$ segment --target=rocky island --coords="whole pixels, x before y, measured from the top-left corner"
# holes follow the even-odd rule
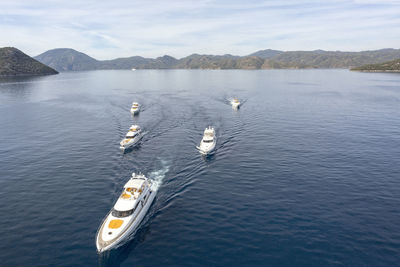
[[[394,60],[378,64],[370,64],[361,66],[356,68],[354,68],[350,69],[355,71],[370,72],[400,72],[400,59],[396,59],[398,60]]]
[[[57,71],[47,66],[27,55],[21,51],[15,48],[11,47],[0,48],[0,76],[10,76],[33,75],[44,75],[57,74]]]

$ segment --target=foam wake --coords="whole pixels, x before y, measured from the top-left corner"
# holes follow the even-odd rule
[[[169,170],[169,166],[170,167],[167,162],[168,161],[161,160],[162,167],[160,169],[149,173],[148,176],[153,181],[152,188],[155,191],[157,191],[161,185],[166,174]]]

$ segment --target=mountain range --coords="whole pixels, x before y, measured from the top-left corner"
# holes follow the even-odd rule
[[[148,58],[137,56],[107,60],[98,60],[78,51],[68,48],[60,48],[50,50],[39,55],[33,58],[59,71],[77,71],[107,69],[217,69],[290,69],[313,68],[352,68],[368,64],[374,64],[400,58],[400,49],[385,49],[369,51],[353,52],[329,51],[320,50],[310,51],[297,51],[261,50],[246,56],[222,55],[205,55],[195,54],[179,59],[167,55],[156,58]]]
[[[25,54],[21,51],[15,48],[11,47],[0,48],[0,76],[7,76],[30,75],[42,75],[57,74],[58,72],[51,68],[41,63],[36,60]]]
[[[205,55],[195,54],[179,59],[167,55],[153,59],[137,56],[107,60],[98,60],[78,51],[68,48],[53,49],[32,58],[15,48],[11,47],[0,48],[0,76],[31,75],[46,75],[66,71],[76,71],[110,69],[221,69],[278,69],[325,68],[348,68],[352,70],[376,72],[383,71],[400,72],[400,49],[384,49],[371,51],[353,52],[329,51],[318,50],[312,51],[297,51],[261,50],[246,56],[236,56],[228,54],[222,55]]]
[[[367,72],[400,72],[400,59],[396,59],[398,60],[394,60],[378,64],[369,64],[354,68],[351,69],[351,70]]]

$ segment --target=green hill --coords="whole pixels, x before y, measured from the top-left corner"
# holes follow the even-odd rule
[[[35,57],[39,61],[47,65],[52,67],[61,72],[66,71],[79,71],[105,69],[130,69],[134,68],[143,69],[158,69],[169,68],[175,64],[177,60],[174,58],[169,56],[165,56],[154,59],[136,56],[99,61],[81,52],[67,48],[58,48],[56,49],[49,50]]]
[[[153,59],[137,56],[100,61],[72,49],[52,49],[36,57],[39,61],[54,68],[59,71],[92,70],[103,69],[129,69],[133,68],[138,69],[293,69],[316,68],[351,68],[368,64],[374,64],[384,62],[396,58],[400,58],[400,49],[384,49],[372,51],[351,52],[331,51],[316,50],[314,51],[295,51],[261,50],[247,56],[221,55],[205,55],[193,54],[189,56],[177,59],[167,55]]]
[[[264,59],[270,59],[274,57],[283,53],[285,52],[277,50],[265,49],[267,50],[260,50],[249,55],[249,56],[253,56],[258,57]]]
[[[52,49],[33,58],[59,71],[72,71],[91,70],[96,69],[98,62],[97,60],[85,54],[69,48],[60,48],[56,49]]]
[[[400,72],[400,59],[395,59],[397,60],[394,60],[378,64],[371,64],[363,65],[363,66],[351,69],[352,70],[356,71],[375,72]]]
[[[312,51],[291,51],[285,52],[272,58],[272,60],[286,66],[297,68],[350,68],[367,64],[374,64],[379,63],[397,58],[400,58],[400,49],[381,49],[381,50],[353,52],[329,51],[318,50]]]
[[[41,63],[25,54],[21,51],[15,48],[11,47],[0,48],[0,76],[6,76],[29,75],[42,75],[57,74],[58,72],[51,68]]]

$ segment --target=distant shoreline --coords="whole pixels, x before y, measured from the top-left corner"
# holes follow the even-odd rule
[[[83,53],[70,48],[56,48],[45,52],[39,55],[34,57],[38,61],[60,72],[69,71],[78,71],[104,69],[170,69],[276,69],[331,69],[341,68],[348,69],[354,67],[384,62],[396,58],[400,58],[400,49],[384,49],[368,51],[354,52],[328,51],[319,50],[309,51],[287,51],[273,50],[269,49],[257,51],[246,56],[237,56],[228,54],[220,55],[194,54],[179,59],[166,55],[155,58],[147,58],[139,56],[135,56],[120,58],[109,60],[98,60]]]
[[[400,73],[400,70],[356,70],[350,69],[351,71],[364,72],[382,73]]]
[[[1,78],[6,77],[20,77],[35,76],[35,77],[38,76],[43,76],[56,75],[60,73],[51,73],[49,74],[12,74],[4,75],[0,75]]]

